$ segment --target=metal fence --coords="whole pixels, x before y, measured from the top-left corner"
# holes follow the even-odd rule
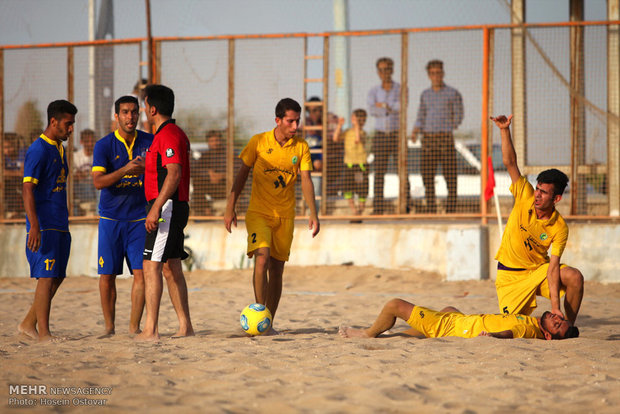
[[[220,217],[239,162],[238,155],[252,135],[274,128],[274,105],[283,97],[295,98],[303,107],[301,135],[310,143],[314,168],[312,175],[322,216],[341,218],[480,218],[483,222],[499,214],[506,216],[511,209],[510,179],[502,163],[499,130],[487,119],[491,115],[514,113],[512,131],[521,171],[534,183],[539,171],[553,167],[566,172],[571,182],[558,209],[568,218],[615,218],[620,210],[620,162],[618,22],[581,22],[572,23],[480,26],[362,32],[186,38],[154,38],[152,51],[152,81],[173,87],[176,96],[175,117],[192,142],[192,216],[204,218]],[[83,130],[93,130],[97,139],[114,129],[112,106],[115,99],[130,92],[143,73],[146,38],[66,44],[0,47],[0,138],[2,142],[0,216],[4,222],[23,220],[20,171],[25,150],[44,128],[46,103],[64,97],[75,103],[79,110],[74,136],[67,144],[70,157],[69,195],[70,213],[74,220],[96,218],[96,195],[88,173],[89,142],[81,138]],[[494,166],[494,197],[484,197],[489,177],[489,161]],[[250,179],[238,206],[241,216],[247,206],[251,183]],[[299,190],[299,215],[307,213]]]

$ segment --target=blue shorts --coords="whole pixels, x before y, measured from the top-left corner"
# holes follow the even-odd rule
[[[123,273],[123,261],[126,260],[129,270],[133,273],[133,269],[140,270],[143,268],[142,263],[143,259],[142,257],[145,241],[146,232],[144,224],[144,220],[132,221],[120,221],[109,219],[101,218],[99,222],[98,241],[98,274],[102,275],[119,275]]]
[[[62,278],[66,277],[66,270],[70,253],[71,241],[71,236],[69,232],[65,232],[53,230],[45,230],[41,232],[41,246],[37,252],[33,252],[26,247],[26,255],[30,268],[30,278]]]

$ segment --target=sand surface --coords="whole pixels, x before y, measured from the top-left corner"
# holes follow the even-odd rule
[[[471,413],[509,412],[620,413],[620,284],[586,283],[586,294],[577,323],[582,337],[563,341],[548,341],[529,339],[460,338],[414,339],[394,335],[408,326],[399,321],[388,336],[376,339],[342,339],[336,332],[340,324],[364,327],[372,322],[385,302],[394,296],[435,309],[452,304],[466,313],[496,313],[497,307],[493,281],[443,282],[437,275],[414,271],[348,266],[287,267],[284,290],[274,327],[282,334],[270,337],[246,337],[238,324],[239,311],[253,301],[251,270],[197,271],[187,274],[192,318],[198,335],[190,338],[170,339],[177,327],[177,320],[165,290],[160,318],[161,343],[135,343],[127,332],[131,279],[118,279],[117,335],[101,339],[103,329],[97,278],[69,276],[52,303],[51,332],[68,339],[59,343],[40,344],[16,332],[16,327],[32,302],[35,281],[24,278],[0,278],[0,412],[13,412],[17,404],[38,404],[27,412],[134,412],[143,413],[242,412],[277,413],[300,412],[410,413],[414,412]],[[43,385],[47,394],[16,394],[21,385]],[[534,316],[549,308],[549,302],[542,299]],[[40,406],[45,403],[65,404],[59,407]]]

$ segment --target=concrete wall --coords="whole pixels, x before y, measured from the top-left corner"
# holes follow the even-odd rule
[[[499,245],[500,236],[496,225],[482,226],[475,223],[371,222],[353,224],[346,222],[323,221],[320,235],[313,239],[305,221],[297,221],[290,263],[298,266],[321,265],[337,265],[349,262],[361,266],[368,265],[387,268],[413,268],[440,273],[447,280],[459,280],[495,278],[496,264],[493,258]],[[620,282],[620,276],[616,270],[620,268],[620,224],[569,223],[569,243],[561,261],[581,270],[587,280],[606,282]],[[246,233],[243,221],[231,234],[227,233],[221,222],[190,222],[186,230],[188,237],[186,244],[193,252],[197,268],[224,269],[247,267],[251,265],[246,256]],[[97,272],[97,224],[71,224],[72,248],[67,274],[95,276]],[[29,276],[29,271],[25,256],[25,225],[0,225],[0,276]]]

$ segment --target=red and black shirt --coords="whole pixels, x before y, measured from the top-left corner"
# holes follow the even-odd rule
[[[171,119],[164,122],[159,128],[156,133],[152,144],[146,154],[145,167],[145,194],[147,202],[153,200],[158,196],[167,175],[166,165],[171,164],[181,164],[182,172],[181,180],[177,189],[171,198],[176,201],[189,201],[190,165],[189,167],[190,144],[188,138],[181,128],[175,125],[175,121]]]

